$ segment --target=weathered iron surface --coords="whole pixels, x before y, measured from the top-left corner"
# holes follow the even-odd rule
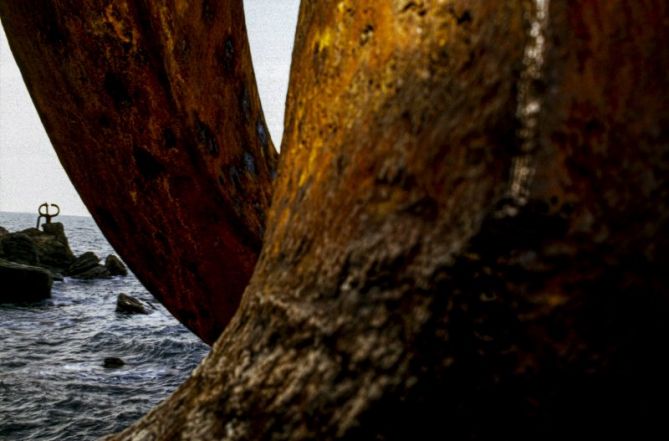
[[[240,0],[212,1],[94,1],[0,1],[0,15],[14,54],[50,138],[67,173],[103,232],[144,284],[179,319],[204,340],[212,344],[235,311],[259,255],[277,155],[270,140],[259,103]]]
[[[519,1],[451,0],[399,1],[305,0],[301,6],[288,101],[284,150],[261,257],[237,313],[205,361],[172,397],[115,439],[542,439],[633,434],[636,439],[663,422],[669,388],[664,344],[669,336],[668,276],[669,60],[669,5],[664,1]]]

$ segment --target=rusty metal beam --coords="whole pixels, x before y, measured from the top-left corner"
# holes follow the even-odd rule
[[[582,433],[597,436],[636,435],[661,428],[669,388],[664,342],[668,339],[669,187],[669,52],[662,44],[669,40],[669,7],[665,1],[626,2],[603,0],[573,1],[311,1],[302,2],[291,76],[284,149],[263,252],[240,309],[203,366],[170,399],[115,439],[424,439],[533,439]]]
[[[0,15],[13,52],[41,118],[63,166],[102,231],[148,289],[182,322],[208,343],[212,343],[230,319],[253,270],[260,249],[277,157],[261,111],[249,50],[241,0],[211,1],[0,1]]]
[[[284,151],[260,259],[237,312],[206,360],[177,392],[135,425],[111,439],[537,439],[542,437],[648,435],[662,425],[669,385],[664,345],[669,337],[669,282],[666,269],[669,264],[669,63],[669,5],[663,1],[436,0],[415,1],[305,0],[301,6],[288,99]]]

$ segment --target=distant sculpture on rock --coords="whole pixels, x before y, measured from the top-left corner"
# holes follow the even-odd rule
[[[110,278],[116,276],[128,276],[128,271],[123,261],[114,255],[107,255],[103,266],[98,256],[92,252],[86,252],[76,257],[70,247],[63,224],[59,222],[43,223],[42,230],[31,228],[12,233],[0,226],[0,304],[8,302],[15,303],[35,301],[49,296],[53,281],[62,281],[64,276],[86,280]],[[43,277],[45,272],[49,277]]]
[[[37,221],[36,228],[39,229],[41,219],[44,218],[46,224],[50,224],[52,218],[58,216],[60,213],[60,207],[56,204],[49,204],[45,202],[39,206],[38,211],[39,215]],[[49,211],[49,206],[53,207],[57,210],[55,214],[51,214]]]

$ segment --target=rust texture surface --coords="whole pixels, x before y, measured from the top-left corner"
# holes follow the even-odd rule
[[[669,56],[662,43],[669,38],[667,2],[434,1],[419,2],[311,1],[302,2],[292,69],[282,160],[262,255],[239,311],[203,365],[173,397],[116,439],[332,439],[558,439],[577,433],[594,437],[625,434],[640,436],[662,421],[667,385],[663,343],[669,335],[667,280],[667,204]]]
[[[661,0],[632,2],[601,0],[549,1],[426,0],[422,1],[302,0],[288,98],[283,150],[260,258],[236,314],[207,357],[183,386],[136,424],[110,440],[375,439],[564,439],[568,437],[646,437],[663,422],[669,385],[665,343],[669,335],[669,231],[669,50],[669,4]]]
[[[260,107],[243,17],[242,1],[95,1],[0,1],[0,14],[13,52],[57,154],[80,195],[103,232],[148,289],[182,322],[209,344],[215,340],[236,309],[260,251],[271,186],[277,158]]]

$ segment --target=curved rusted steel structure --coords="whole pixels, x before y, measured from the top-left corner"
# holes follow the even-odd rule
[[[446,439],[530,439],[584,435],[642,434],[662,424],[669,388],[664,343],[669,336],[669,282],[666,270],[669,259],[669,97],[668,4],[664,1],[531,1],[439,0],[388,2],[369,0],[303,0],[296,37],[281,165],[259,262],[237,312],[208,357],[178,391],[132,427],[111,439]]]
[[[277,158],[260,107],[245,28],[242,0],[185,2],[181,1],[1,1],[0,14],[13,52],[54,147],[64,167],[96,222],[139,279],[178,319],[209,344],[215,340],[236,309],[260,251]]]

